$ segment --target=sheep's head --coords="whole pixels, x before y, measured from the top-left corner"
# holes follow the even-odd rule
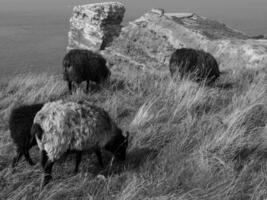
[[[126,152],[128,145],[128,141],[129,133],[127,132],[125,136],[124,134],[123,136],[121,128],[120,130],[119,128],[117,133],[105,147],[105,149],[113,153],[115,157],[122,161],[124,161],[126,158]]]
[[[68,81],[70,80],[70,76],[74,76],[75,73],[74,72],[73,66],[64,66],[63,69],[63,80]]]
[[[68,81],[69,79],[68,75],[67,70],[68,69],[64,68],[63,75],[63,80]]]

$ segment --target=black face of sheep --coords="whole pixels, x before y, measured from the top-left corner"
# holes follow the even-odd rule
[[[171,56],[170,60],[169,65],[170,72],[172,77],[175,75],[179,74],[182,79],[184,76],[188,76],[192,79],[198,82],[205,81],[209,84],[210,83],[214,82],[220,75],[218,64],[215,58],[210,54],[201,50],[192,49],[188,48],[180,48],[182,49],[177,49]]]
[[[33,123],[34,118],[37,112],[42,108],[43,104],[35,104],[31,105],[24,105],[14,109],[11,113],[9,120],[9,126],[11,137],[13,141],[17,148],[17,154],[14,158],[13,160],[12,167],[15,167],[22,155],[24,155],[26,160],[27,160],[30,165],[34,165],[34,164],[29,154],[29,149],[35,145],[36,145],[36,141],[34,137],[31,137],[31,127]]]
[[[118,132],[119,132],[105,147],[105,149],[113,153],[115,157],[122,161],[124,161],[126,158],[126,150],[128,146],[128,138],[129,134],[127,131],[127,136],[123,136],[122,133],[121,129],[119,129]]]
[[[78,85],[82,82],[85,81],[87,82],[86,91],[87,93],[89,90],[89,82],[91,81],[96,83],[97,84],[101,84],[107,81],[109,78],[111,74],[110,70],[108,69],[106,60],[102,55],[92,51],[83,49],[73,49],[68,52],[63,59],[63,78],[68,82],[68,86],[70,93],[72,90],[73,83],[74,83]]]

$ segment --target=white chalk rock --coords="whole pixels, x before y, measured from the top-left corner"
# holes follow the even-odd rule
[[[125,11],[123,4],[116,2],[107,2],[103,3],[99,3],[75,6],[73,10],[73,15],[70,20],[70,30],[68,36],[68,45],[67,49],[78,48],[83,48],[93,50],[102,50],[112,42],[113,38],[119,36],[121,29],[121,24]]]

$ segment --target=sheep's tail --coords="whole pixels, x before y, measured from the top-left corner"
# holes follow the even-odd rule
[[[32,135],[31,139],[34,139],[36,136],[40,141],[42,139],[43,131],[40,125],[36,123],[35,122],[32,126],[31,131],[31,137]]]

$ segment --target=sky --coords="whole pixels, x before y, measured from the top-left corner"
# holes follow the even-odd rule
[[[252,34],[260,34],[267,31],[267,0],[124,0],[120,0],[125,5],[127,10],[125,17],[126,21],[136,18],[152,7],[159,8],[163,8],[168,12],[192,12],[225,22],[225,23]],[[63,14],[70,16],[72,8],[74,5],[98,2],[103,2],[104,1],[80,0],[0,0],[1,5],[0,8],[0,12],[7,12],[14,11],[18,12],[38,13],[47,13],[57,15]]]
[[[72,10],[75,5],[79,5],[104,1],[82,0],[0,0],[0,71],[0,78],[7,75],[24,72],[38,72],[42,71],[49,72],[61,72],[62,68],[61,63],[66,50],[68,40],[67,36],[69,28],[69,20],[72,14]],[[251,35],[267,34],[267,0],[124,0],[120,0],[126,6],[126,12],[124,18],[124,23],[139,17],[152,8],[162,8],[167,12],[192,12],[213,19],[218,20],[234,28],[242,31]]]

